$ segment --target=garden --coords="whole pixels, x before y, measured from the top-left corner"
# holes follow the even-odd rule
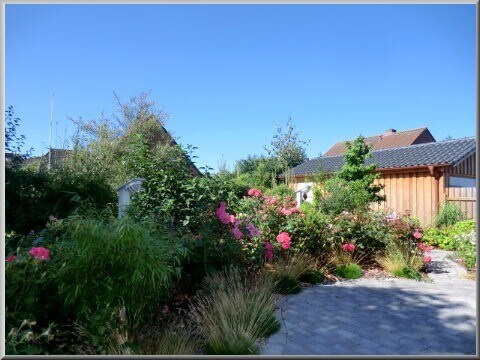
[[[281,326],[274,314],[280,296],[298,293],[308,285],[359,278],[372,269],[379,269],[394,276],[422,281],[427,277],[432,248],[448,249],[470,270],[476,267],[475,221],[464,220],[458,209],[446,204],[439,212],[435,226],[423,230],[419,221],[406,214],[384,213],[370,210],[369,203],[383,200],[375,184],[375,166],[362,165],[370,150],[361,137],[348,145],[343,170],[331,176],[322,175],[314,190],[314,201],[298,207],[284,171],[306,160],[304,145],[289,120],[285,133],[280,129],[273,137],[267,156],[251,156],[238,162],[233,173],[222,167],[215,175],[205,168],[201,177],[192,176],[193,148],[169,143],[163,126],[167,114],[157,110],[145,94],[120,104],[116,125],[109,119],[77,123],[79,131],[73,142],[73,148],[61,167],[49,170],[22,158],[6,165],[6,313],[6,354],[162,355],[232,355],[259,354],[259,340],[277,332]],[[115,188],[134,177],[145,178],[142,190],[134,195],[126,216],[118,218]],[[18,152],[25,140],[15,133],[19,119],[14,118],[13,109],[9,108],[6,125],[6,149]]]

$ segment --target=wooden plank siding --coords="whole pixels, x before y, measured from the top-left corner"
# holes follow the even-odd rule
[[[460,208],[464,214],[467,219],[476,219],[476,188],[472,187],[447,187],[446,190],[447,193],[446,200],[450,203]]]
[[[476,176],[476,152],[475,152],[467,156],[466,156],[466,157],[456,164],[455,164],[451,170],[451,174],[453,175],[465,177],[471,177],[471,178]]]
[[[422,225],[427,226],[431,224],[436,211],[436,207],[434,203],[436,186],[434,177],[430,175],[429,171],[416,171],[414,172],[400,172],[402,173],[389,172],[381,173],[381,177],[373,183],[384,185],[381,194],[386,196],[386,202],[372,204],[371,208],[375,210],[402,213],[408,212],[414,217],[418,218],[422,223]],[[443,175],[438,179],[439,189],[439,202],[442,197],[441,194],[444,182]]]

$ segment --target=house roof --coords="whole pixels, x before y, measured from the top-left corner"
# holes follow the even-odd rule
[[[476,150],[476,137],[466,138],[436,142],[392,148],[371,151],[372,156],[364,161],[366,165],[374,163],[377,165],[377,169],[398,168],[403,168],[419,166],[438,165],[450,165],[454,164]],[[318,173],[321,169],[325,172],[332,172],[339,171],[343,165],[344,159],[344,155],[337,155],[335,156],[324,156],[312,159],[295,167],[290,170],[292,175],[312,175]]]
[[[373,149],[377,150],[379,149],[399,147],[407,146],[415,144],[435,142],[435,140],[427,127],[423,128],[401,131],[397,131],[394,129],[388,129],[384,134],[367,137],[363,140],[368,144],[372,145]],[[331,156],[344,154],[346,150],[346,141],[341,141],[332,146],[323,156]]]

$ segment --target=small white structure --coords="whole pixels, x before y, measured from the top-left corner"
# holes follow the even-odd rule
[[[313,200],[313,182],[310,182],[306,183],[302,182],[297,184],[297,189],[295,192],[296,197],[297,207],[300,207],[301,204],[306,201],[311,203]]]
[[[146,180],[142,178],[133,178],[127,182],[116,189],[118,196],[118,219],[124,216],[130,203],[131,194],[139,192],[141,189],[142,183]]]

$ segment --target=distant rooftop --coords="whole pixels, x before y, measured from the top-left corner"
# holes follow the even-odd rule
[[[367,137],[363,140],[368,144],[372,145],[374,150],[389,148],[400,147],[423,143],[435,142],[435,140],[427,127],[422,128],[402,131],[398,131],[394,129],[388,129],[384,134]],[[325,156],[343,155],[346,150],[346,141],[341,141],[332,146],[324,155]]]

